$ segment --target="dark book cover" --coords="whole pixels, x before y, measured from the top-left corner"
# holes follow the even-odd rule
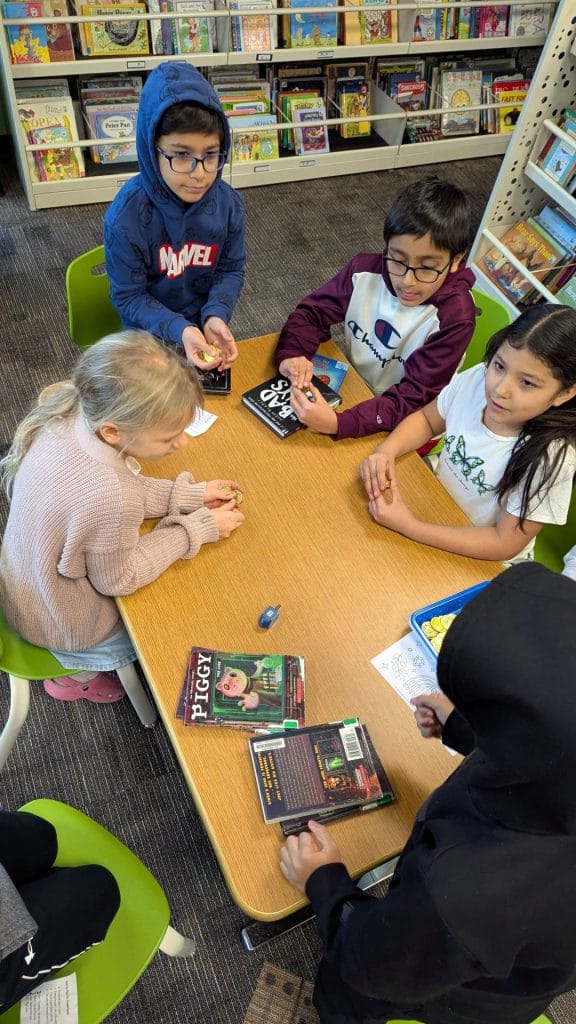
[[[290,404],[290,396],[291,384],[287,378],[279,374],[274,377],[246,391],[242,396],[242,402],[277,434],[282,437],[286,437],[303,428],[304,424],[299,421]],[[341,396],[315,375],[311,380],[326,400],[334,408],[342,402]]]
[[[226,370],[220,371],[216,369],[204,371],[198,370],[198,376],[204,393],[209,394],[229,394],[231,390],[231,369],[227,368]]]
[[[308,822],[312,819],[326,825],[332,821],[370,811],[389,804],[395,802],[395,795],[380,758],[374,747],[368,728],[363,726],[364,734],[373,762],[375,772],[383,794],[381,798],[355,805],[342,806],[322,812],[317,812],[297,818],[292,818],[280,822],[283,834],[287,836],[297,834],[307,829]]]
[[[372,754],[367,742],[364,728],[355,717],[334,723],[327,723],[279,733],[275,731],[268,736],[250,738],[249,745],[263,816],[266,823],[281,822],[288,819],[308,819],[313,815],[320,813],[331,813],[383,800],[385,795],[378,778]]]
[[[185,724],[224,726],[249,730],[268,729],[272,724],[283,728],[288,721],[296,727],[304,724],[304,662],[302,657],[294,655],[240,653],[193,647],[190,652],[187,672],[175,716],[182,718]]]

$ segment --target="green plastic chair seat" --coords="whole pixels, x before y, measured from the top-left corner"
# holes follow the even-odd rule
[[[476,309],[476,321],[474,331],[459,371],[459,373],[483,361],[487,344],[493,334],[505,327],[511,322],[512,318],[507,308],[497,300],[476,289],[472,289],[471,293]]]
[[[48,650],[36,646],[27,642],[9,626],[0,609],[0,670],[21,679],[36,680],[55,677],[67,674],[74,674],[72,670],[66,670],[61,664]]]
[[[540,1015],[532,1024],[552,1024],[548,1017],[544,1015]],[[391,1020],[386,1022],[386,1024],[424,1024],[424,1022],[412,1021],[401,1021]]]
[[[67,268],[66,281],[70,335],[74,343],[80,348],[89,347],[102,337],[120,329],[121,325],[120,317],[111,302],[109,292],[109,281],[105,268],[104,246],[100,246],[81,255],[72,261]]]
[[[90,949],[52,977],[60,977],[77,972],[79,1024],[97,1024],[105,1019],[131,989],[157,951],[169,927],[170,911],[167,899],[160,885],[136,855],[106,829],[75,808],[51,799],[37,799],[26,804],[19,809],[33,813],[51,822],[58,833],[58,866],[77,866],[90,863],[105,865],[115,877],[121,891],[121,904],[104,941]],[[1,1024],[18,1024],[20,1011],[18,1003],[0,1016]]]

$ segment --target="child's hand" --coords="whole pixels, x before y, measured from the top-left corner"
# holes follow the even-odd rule
[[[203,326],[204,334],[207,342],[212,346],[218,349],[221,354],[219,369],[224,370],[229,367],[238,356],[238,351],[235,340],[227,324],[220,317],[212,316],[207,318]]]
[[[392,479],[389,487],[384,495],[380,494],[369,501],[368,508],[371,515],[377,523],[403,535],[408,537],[412,536],[412,527],[417,521],[401,497],[397,481]]]
[[[383,494],[389,489],[391,481],[395,478],[395,460],[393,455],[388,452],[384,443],[365,459],[361,466],[361,474],[368,497],[374,499]]]
[[[244,522],[244,516],[235,506],[235,500],[233,499],[224,505],[218,508],[211,509],[212,516],[216,522],[219,533],[219,539],[225,539]]]
[[[313,363],[305,357],[294,357],[283,359],[279,366],[279,373],[288,378],[293,386],[299,388],[309,388],[313,372]]]
[[[410,703],[414,706],[417,726],[423,738],[441,738],[444,724],[454,708],[453,704],[442,693],[433,693],[431,694],[424,694],[411,699]]]
[[[310,384],[306,390],[312,395],[312,399],[308,398],[306,392],[292,385],[290,401],[292,408],[300,421],[313,431],[325,434],[336,434],[338,429],[336,413],[325,400],[320,392],[314,385]]]
[[[287,881],[300,892],[304,892],[307,881],[310,876],[317,868],[332,863],[342,863],[342,857],[339,849],[332,839],[326,827],[312,820],[308,824],[309,831],[305,831],[296,836],[290,836],[280,850],[280,869]]]
[[[236,508],[240,503],[243,496],[242,489],[239,484],[231,480],[225,479],[216,479],[206,483],[203,502],[204,506],[212,509],[221,507],[230,502],[233,498]]]
[[[221,361],[221,354],[209,343],[200,329],[194,326],[190,325],[184,329],[182,336],[182,342],[188,361],[192,363],[198,368],[204,370],[213,369],[217,367]],[[199,353],[204,353],[211,358],[208,359],[203,358]]]

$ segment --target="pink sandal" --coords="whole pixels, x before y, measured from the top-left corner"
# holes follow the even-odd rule
[[[57,700],[70,701],[75,701],[82,698],[95,703],[110,703],[120,701],[126,694],[114,672],[100,672],[90,680],[82,682],[71,676],[67,676],[45,680],[43,684],[46,693]]]

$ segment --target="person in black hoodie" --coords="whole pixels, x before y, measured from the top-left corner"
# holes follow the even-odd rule
[[[311,821],[309,831],[288,839],[281,851],[281,871],[312,903],[324,949],[313,997],[322,1024],[378,1024],[390,1020],[416,1020],[431,1024],[530,1024],[558,994],[576,986],[576,911],[573,898],[576,887],[576,633],[576,587],[573,581],[531,561],[514,566],[497,577],[462,610],[448,632],[438,660],[438,683],[455,710],[421,699],[417,711],[422,732],[441,733],[443,741],[468,756],[420,809],[386,896],[378,899],[360,891],[350,878],[328,830]]]

